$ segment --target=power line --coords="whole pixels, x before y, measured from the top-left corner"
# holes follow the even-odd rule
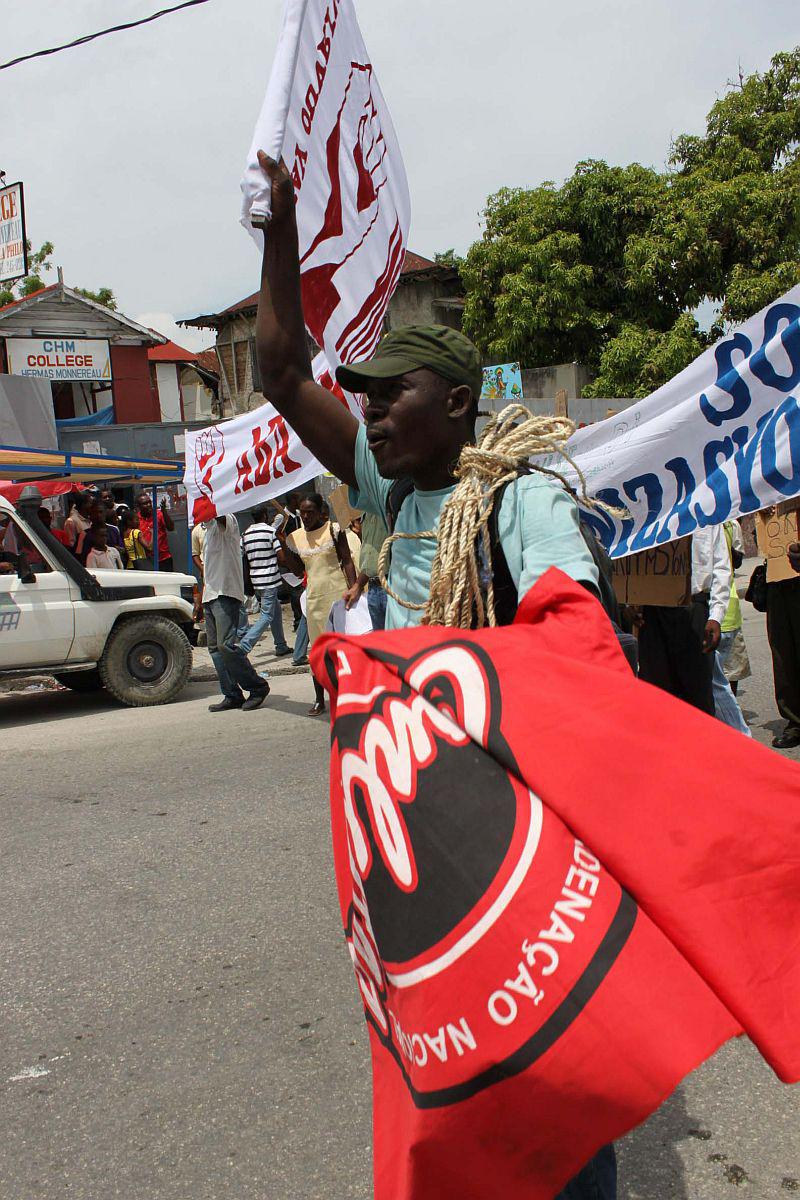
[[[152,22],[168,14],[190,7],[208,2],[208,0],[183,0],[185,1],[170,8],[162,9],[147,17],[126,23],[110,27],[92,34],[85,35],[70,42],[62,45],[38,51],[18,57],[0,65],[0,70],[9,68],[29,60],[50,55],[85,44],[106,35],[129,29]]]

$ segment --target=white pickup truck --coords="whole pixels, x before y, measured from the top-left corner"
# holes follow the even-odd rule
[[[86,570],[36,516],[41,499],[34,487],[27,487],[16,507],[0,495],[0,677],[51,674],[64,686],[79,692],[105,688],[122,703],[133,706],[163,704],[175,698],[188,681],[192,663],[191,647],[194,577],[184,574],[149,571]]]

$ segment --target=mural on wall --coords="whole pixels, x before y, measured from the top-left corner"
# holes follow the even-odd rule
[[[523,395],[520,362],[514,362],[486,367],[483,370],[483,382],[480,400],[485,400],[511,402],[523,400]]]

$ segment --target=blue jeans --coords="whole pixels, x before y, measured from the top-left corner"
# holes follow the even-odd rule
[[[265,589],[259,593],[260,611],[254,623],[240,640],[240,649],[247,654],[253,649],[263,635],[266,629],[270,627],[277,652],[286,652],[288,648],[283,630],[281,606],[277,599],[278,585]]]
[[[595,1156],[567,1186],[555,1200],[616,1200],[617,1192],[617,1177],[616,1158],[613,1144],[602,1148]]]
[[[237,640],[241,617],[241,605],[238,600],[227,596],[221,596],[204,604],[207,643],[207,647],[219,679],[221,690],[224,696],[235,703],[242,703],[244,699],[243,691],[259,694],[267,689],[267,682],[257,673],[247,657],[238,647]]]
[[[300,622],[295,633],[295,643],[293,657],[293,662],[296,664],[307,655],[309,641],[306,617],[302,614]]]
[[[367,590],[367,599],[370,616],[374,630],[381,630],[385,629],[387,601],[387,595],[382,585],[377,581],[370,581]]]
[[[753,736],[743,716],[737,700],[732,691],[722,667],[719,653],[715,651],[712,682],[715,715],[719,720],[749,737]]]

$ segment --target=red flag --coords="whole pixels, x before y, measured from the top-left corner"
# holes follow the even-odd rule
[[[315,674],[332,693],[331,799],[335,869],[345,930],[369,1027],[373,1059],[375,1196],[381,1200],[550,1198],[599,1148],[646,1118],[696,1065],[743,1028],[784,1081],[800,1078],[800,772],[797,766],[632,676],[599,603],[553,568],[524,599],[514,626],[476,632],[429,627],[348,639],[332,635],[319,640],[312,653]]]

